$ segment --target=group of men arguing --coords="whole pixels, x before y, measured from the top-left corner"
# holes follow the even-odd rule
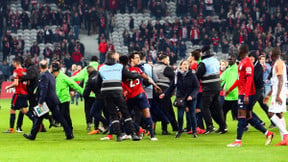
[[[169,57],[163,53],[158,54],[158,62],[153,67],[145,62],[146,58],[141,52],[134,52],[125,57],[114,51],[107,52],[105,63],[98,66],[97,57],[92,57],[90,64],[76,75],[70,78],[61,72],[60,62],[53,61],[49,73],[48,69],[48,65],[46,61],[40,61],[40,68],[41,74],[37,92],[38,104],[41,107],[44,102],[46,102],[55,120],[59,121],[64,128],[67,139],[74,139],[72,121],[70,115],[69,100],[70,102],[69,87],[84,95],[87,129],[91,129],[91,125],[94,116],[94,122],[95,130],[97,130],[100,120],[106,129],[110,128],[109,133],[110,136],[102,139],[112,139],[112,134],[117,135],[117,141],[121,141],[127,137],[136,141],[141,139],[139,136],[142,130],[141,126],[148,130],[152,141],[158,140],[155,136],[155,130],[154,123],[160,120],[162,123],[162,134],[169,134],[167,130],[167,123],[171,123],[174,131],[183,131],[178,129],[170,97],[169,95],[164,98],[159,97],[174,81],[175,74],[173,69],[169,65]],[[237,147],[242,145],[241,141],[247,122],[266,135],[266,144],[270,144],[274,134],[266,129],[261,123],[260,119],[253,113],[252,109],[254,105],[259,98],[255,93],[260,95],[262,91],[257,93],[257,87],[255,90],[255,83],[254,67],[252,62],[248,55],[249,51],[247,45],[241,45],[239,49],[238,54],[241,60],[238,66],[238,73],[224,74],[232,77],[236,81],[232,84],[228,85],[223,78],[220,78],[220,64],[209,48],[205,47],[200,51],[193,51],[191,55],[188,59],[202,86],[201,92],[197,101],[202,102],[202,106],[196,106],[200,109],[205,121],[206,127],[204,134],[209,134],[215,131],[212,120],[212,117],[220,128],[215,132],[222,135],[228,131],[226,123],[226,110],[224,115],[219,97],[221,89],[220,80],[225,90],[224,96],[227,97],[232,94],[234,89],[238,86],[238,120],[237,137],[234,143],[227,145],[229,147]],[[286,67],[284,63],[280,58],[280,51],[275,48],[272,52],[272,58],[274,65],[272,72],[272,90],[263,100],[265,105],[268,100],[268,96],[272,95],[272,99],[270,107],[268,111],[268,115],[272,122],[280,129],[283,139],[278,145],[288,145],[288,134],[282,114],[286,109],[285,101],[286,99],[286,89],[285,84],[287,79],[286,72]],[[16,94],[13,96],[10,119],[10,128],[8,131],[13,132],[15,117],[15,110],[19,109],[33,121],[33,127],[29,135],[23,134],[26,139],[34,140],[44,117],[36,117],[32,110],[27,112],[27,96],[31,94],[35,95],[35,91],[28,93],[27,88],[31,84],[21,78],[25,76],[26,70],[21,65],[16,57],[13,63],[16,69],[13,83],[5,88],[16,87]],[[230,67],[226,70],[231,72],[230,68],[236,69],[236,57],[231,56],[229,63]],[[80,87],[75,81],[84,81],[84,88]],[[124,131],[128,136],[122,136],[121,124],[124,124]],[[202,61],[198,64],[197,62],[201,56]],[[38,105],[34,103],[32,107]],[[105,117],[101,117],[103,112]],[[228,104],[228,110],[231,105]]]

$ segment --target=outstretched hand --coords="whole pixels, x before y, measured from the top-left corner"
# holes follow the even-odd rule
[[[159,99],[163,99],[165,96],[165,94],[163,92],[159,97]]]
[[[157,94],[158,93],[159,94],[163,93],[161,88],[158,86],[154,86],[154,88]]]

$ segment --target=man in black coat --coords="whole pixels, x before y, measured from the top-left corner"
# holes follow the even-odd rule
[[[40,76],[39,73],[39,71],[37,67],[32,61],[30,57],[29,57],[25,59],[24,63],[26,68],[27,68],[27,72],[26,75],[23,76],[20,81],[22,82],[26,81],[28,82],[27,87],[28,96],[29,104],[29,111],[33,111],[33,107],[37,106],[37,96],[35,92],[34,92],[38,85]],[[16,131],[18,132],[22,132],[21,126],[22,128],[23,118],[24,114],[20,112],[18,116],[17,123],[17,127]],[[46,129],[41,124],[41,131],[46,132]]]
[[[38,88],[38,103],[39,107],[42,107],[45,101],[47,105],[52,113],[54,118],[58,121],[60,122],[64,129],[66,135],[66,139],[69,140],[74,138],[71,128],[68,126],[67,122],[64,118],[60,112],[59,108],[59,104],[60,102],[56,94],[56,83],[55,78],[48,70],[48,65],[47,61],[44,60],[40,62],[40,72],[41,70],[40,80]],[[35,140],[41,124],[43,120],[44,116],[40,116],[42,117],[39,117],[34,120],[32,129],[30,134],[29,135],[25,134],[23,136],[27,139],[31,140]]]
[[[256,92],[253,98],[253,105],[255,105],[258,100],[260,106],[269,118],[268,113],[268,108],[267,104],[264,104],[263,101],[264,98],[263,93],[264,89],[263,74],[263,68],[258,59],[258,57],[256,53],[256,51],[251,51],[249,54],[249,56],[254,65],[254,80],[255,88]],[[258,116],[254,113],[253,111],[253,115]],[[273,124],[271,120],[271,124],[273,127]],[[262,120],[258,119],[263,123],[264,124]]]

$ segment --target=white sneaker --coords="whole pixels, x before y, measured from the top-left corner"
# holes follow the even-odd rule
[[[232,143],[227,145],[227,147],[241,147],[242,145],[241,141],[236,141]]]
[[[127,134],[123,135],[122,138],[121,136],[122,140],[131,140],[132,138],[132,136],[130,135],[125,135]]]
[[[150,138],[151,141],[158,141],[158,138],[154,137]]]
[[[24,131],[20,128],[17,128],[16,131],[18,133],[22,133]]]
[[[102,138],[100,138],[101,141],[108,140],[112,140],[113,138],[113,136],[112,135],[108,135]]]

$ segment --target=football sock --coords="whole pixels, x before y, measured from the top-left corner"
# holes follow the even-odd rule
[[[20,111],[18,115],[17,122],[17,124],[16,128],[21,128],[22,127],[24,114]]]
[[[284,127],[286,130],[286,122],[284,117],[283,115],[281,119],[279,119],[281,123]],[[282,140],[283,140],[283,134],[280,132]]]
[[[204,129],[204,124],[202,118],[202,114],[203,113],[199,112],[197,114],[196,112],[197,125],[199,128]]]
[[[150,117],[146,117],[148,118],[145,118],[148,130],[150,131],[150,137],[154,137],[153,123],[152,118]]]
[[[271,118],[271,119],[276,126],[277,126],[280,131],[281,135],[288,134],[288,133],[286,129],[282,123],[281,122],[279,118],[275,113]]]
[[[238,117],[238,121],[237,134],[237,138],[235,139],[240,140],[241,140],[244,132],[244,130],[246,126],[246,118],[244,117]]]
[[[15,118],[15,114],[10,114],[10,128],[14,128]]]
[[[248,120],[248,124],[249,123],[258,130],[262,132],[263,133],[265,133],[267,130],[261,123],[260,121],[256,116],[252,115],[252,118]]]

